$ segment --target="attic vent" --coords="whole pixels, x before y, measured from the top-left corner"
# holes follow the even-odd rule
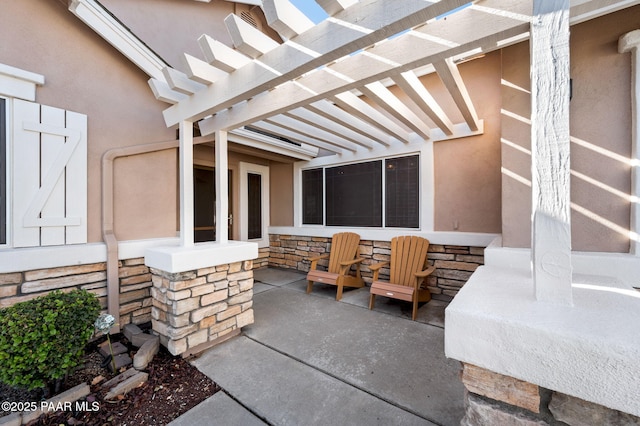
[[[251,13],[246,11],[242,11],[240,14],[241,19],[253,26],[253,27],[258,28],[258,23],[255,18],[251,15]]]

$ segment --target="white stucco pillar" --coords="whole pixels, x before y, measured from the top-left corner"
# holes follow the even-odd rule
[[[181,246],[186,247],[190,247],[194,245],[194,215],[193,208],[194,204],[193,185],[193,123],[190,121],[181,121],[179,127],[180,140],[179,143],[180,202],[180,232]]]
[[[630,242],[630,253],[640,256],[640,208],[639,204],[640,200],[640,173],[637,168],[640,167],[640,154],[638,148],[640,144],[640,133],[638,129],[640,118],[640,83],[639,79],[640,67],[640,56],[637,51],[640,45],[640,30],[635,30],[622,36],[619,40],[618,49],[620,53],[631,52],[631,92],[632,122],[632,142],[631,165],[631,195]]]
[[[222,243],[228,242],[228,225],[229,207],[228,178],[228,153],[227,148],[228,144],[226,131],[215,131],[215,170],[216,200],[216,241]]]
[[[531,33],[530,62],[531,66],[532,132],[532,268],[536,300],[572,305],[572,282],[570,207],[570,145],[569,110],[570,80],[569,57],[569,0],[534,0]]]

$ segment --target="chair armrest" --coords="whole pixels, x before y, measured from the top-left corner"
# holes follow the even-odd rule
[[[310,270],[315,270],[317,266],[317,262],[320,260],[329,258],[329,254],[325,254],[327,253],[324,254],[315,256],[308,259],[311,263],[310,268]]]
[[[423,278],[429,275],[435,271],[435,266],[431,266],[426,269],[422,271],[418,272],[417,271],[414,275],[419,278]]]
[[[356,259],[345,261],[340,262],[339,274],[342,275],[348,275],[351,268],[355,263],[356,266],[356,273],[359,278],[360,276],[360,263],[365,259],[363,258],[356,258]]]
[[[388,262],[382,262],[375,264],[369,266],[369,269],[374,272],[373,273],[372,281],[374,282],[378,280],[379,270],[384,266],[389,265],[390,262],[386,261]]]
[[[384,266],[388,265],[389,264],[388,260],[387,262],[382,262],[375,264],[369,265],[369,269],[373,271],[377,271]]]
[[[343,266],[350,266],[354,264],[360,263],[360,262],[364,261],[364,258],[356,258],[356,259],[345,261],[340,262],[340,265]]]

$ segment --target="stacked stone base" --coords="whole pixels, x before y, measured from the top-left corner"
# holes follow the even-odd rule
[[[584,425],[640,425],[640,418],[626,413],[611,409],[564,394],[539,387],[539,386],[493,372],[468,364],[463,364],[462,380],[466,388],[465,415],[461,422],[461,426],[501,425],[524,426],[567,425],[573,426]]]
[[[253,278],[252,261],[240,262],[178,273],[170,273],[151,268],[153,286],[151,290],[153,305],[151,313],[153,330],[160,336],[161,343],[174,355],[187,355],[201,351],[239,333],[241,328],[254,322],[253,308]]]

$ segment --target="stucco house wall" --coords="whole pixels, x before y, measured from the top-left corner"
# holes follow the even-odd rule
[[[629,251],[630,204],[629,197],[631,189],[630,160],[631,152],[631,62],[628,54],[618,54],[618,40],[620,36],[637,28],[640,17],[640,6],[628,9],[571,27],[571,72],[573,97],[570,104],[571,122],[571,154],[572,246],[574,251],[616,252],[625,253]],[[502,241],[504,247],[530,247],[531,241],[530,213],[531,209],[531,169],[530,144],[529,47],[527,42],[503,49],[502,64],[502,217]]]
[[[148,76],[68,11],[63,2],[43,2],[35,0],[3,3],[0,18],[0,32],[4,41],[0,54],[0,63],[43,75],[46,83],[37,89],[36,102],[85,114],[88,118],[88,242],[101,242],[101,157],[110,149],[175,139],[175,131],[165,127],[162,117],[164,104],[154,99],[147,84]],[[176,230],[177,192],[176,151],[167,151],[117,160],[115,164],[116,230],[119,239],[130,239],[175,236]]]

